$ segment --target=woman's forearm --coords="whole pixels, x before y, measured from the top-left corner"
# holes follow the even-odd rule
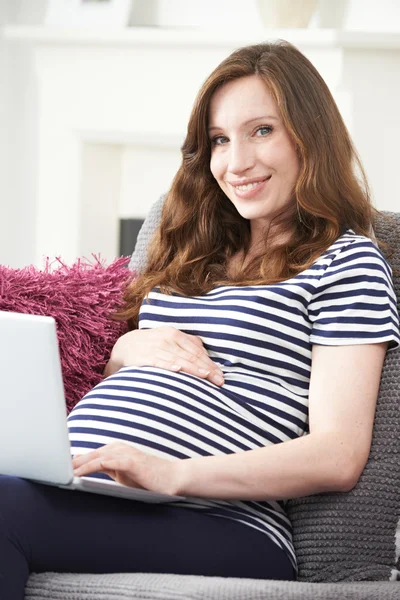
[[[180,495],[227,499],[256,500],[274,500],[298,497],[325,491],[347,491],[355,485],[359,475],[350,454],[343,450],[339,441],[326,433],[305,436],[286,442],[258,449],[233,454],[187,459],[177,462],[177,472],[178,488],[175,492]]]

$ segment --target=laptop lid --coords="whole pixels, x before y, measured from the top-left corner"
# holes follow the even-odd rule
[[[55,320],[50,317],[0,311],[0,474],[9,475],[66,485],[73,480],[73,471],[66,419],[66,408]]]

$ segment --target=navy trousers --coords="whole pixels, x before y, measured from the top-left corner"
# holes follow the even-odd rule
[[[208,516],[197,510],[165,504],[156,505],[86,493],[64,490],[12,477],[0,476],[0,599],[23,600],[25,584],[30,573],[47,571],[81,573],[145,572],[291,580],[295,578],[295,572],[286,554],[264,534],[244,525],[223,518]]]

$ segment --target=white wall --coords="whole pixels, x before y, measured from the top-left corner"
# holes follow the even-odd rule
[[[162,26],[197,26],[211,28],[241,28],[255,25],[259,19],[257,0],[136,0],[133,9],[133,16],[135,24],[144,25],[156,24]],[[341,27],[351,30],[368,30],[391,31],[400,29],[400,0],[319,0],[318,9],[311,23],[312,27],[319,26],[328,28],[333,27]],[[229,14],[229,25],[226,19]]]
[[[13,195],[11,188],[11,178],[9,172],[9,162],[8,155],[10,151],[9,147],[11,138],[10,115],[10,98],[8,80],[8,68],[9,64],[8,47],[3,39],[0,30],[0,129],[1,133],[0,138],[0,263],[8,262],[14,253],[9,227],[12,217],[10,208]],[[4,2],[0,4],[0,27],[7,22],[9,17],[8,12],[9,8]]]
[[[222,32],[228,28],[240,28],[258,25],[259,15],[256,0],[136,0],[133,5],[132,22],[136,25],[148,26],[153,25],[169,27],[195,27],[211,29],[220,28]]]
[[[344,25],[347,29],[360,30],[400,31],[400,0],[351,0],[348,4]],[[336,0],[329,0],[333,5]]]
[[[37,144],[36,127],[37,120],[36,107],[37,99],[31,52],[28,47],[7,43],[4,39],[0,28],[0,125],[1,132],[0,141],[0,263],[16,267],[31,264],[34,251],[34,229],[32,225],[35,203],[36,176],[35,161]],[[46,7],[46,0],[0,0],[0,27],[10,24],[40,24]]]
[[[0,246],[0,263],[17,267],[33,263],[35,246],[33,219],[35,205],[37,140],[37,106],[36,87],[31,52],[28,46],[5,41],[0,30]],[[182,25],[197,23],[202,26],[228,26],[227,15],[231,16],[231,27],[250,25],[257,17],[256,0],[136,0],[134,14],[137,22],[155,19],[161,25],[170,25],[174,20]],[[323,11],[313,19],[312,26],[328,26],[335,23],[348,29],[400,31],[400,0],[350,0],[344,10],[345,0],[320,0]],[[47,0],[0,0],[0,27],[10,24],[39,24],[43,22]],[[213,19],[204,18],[210,4],[213,8]],[[241,6],[247,6],[241,21],[240,16]],[[400,211],[400,199],[398,206],[394,204],[389,208]],[[374,120],[370,127],[378,126]],[[341,9],[343,14],[340,22],[339,15]],[[378,208],[382,208],[377,199]]]

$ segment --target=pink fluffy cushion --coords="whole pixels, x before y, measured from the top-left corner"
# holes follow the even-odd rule
[[[107,266],[95,255],[93,263],[83,258],[71,266],[64,265],[58,258],[53,265],[47,260],[44,270],[40,270],[33,266],[17,269],[0,266],[0,310],[51,316],[56,320],[65,392],[68,411],[72,409],[79,399],[100,381],[112,348],[118,337],[127,331],[126,324],[113,320],[110,315],[121,305],[123,289],[133,275],[126,267],[130,259],[126,257],[117,259],[111,264]]]

